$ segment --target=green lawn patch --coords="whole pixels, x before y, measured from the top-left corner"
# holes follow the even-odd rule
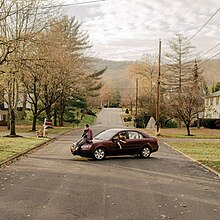
[[[74,129],[73,127],[55,127],[53,128],[47,129],[48,133],[49,136],[51,134],[56,135],[63,134]]]
[[[199,135],[201,134],[193,134],[189,136],[188,135],[180,134],[161,134],[160,137],[165,138],[178,138],[182,139],[180,138],[189,139],[220,139],[220,135],[212,135],[206,134],[208,135],[203,134]]]
[[[186,133],[186,129],[184,128],[161,128],[160,131],[160,136],[158,137],[165,138],[171,138],[190,139],[220,139],[220,129],[213,129],[201,128],[199,129],[195,128],[191,128],[191,136],[188,136]],[[150,135],[155,135],[156,131],[154,130],[148,129],[144,129],[146,132],[152,134]]]
[[[2,162],[16,155],[31,149],[38,144],[45,142],[47,140],[49,140],[49,138],[44,138],[30,137],[12,138],[5,137],[1,137],[0,140],[0,162]]]
[[[90,126],[93,125],[96,119],[96,116],[90,115],[85,115],[81,121],[80,120],[79,127],[83,127],[85,124],[89,124]]]
[[[220,143],[216,142],[169,142],[169,146],[170,145],[181,152],[182,152],[187,155],[205,165],[220,173]]]
[[[55,127],[48,129],[48,137],[51,137],[49,138],[38,138],[36,137],[36,133],[35,131],[31,131],[32,127],[33,126],[29,123],[20,123],[20,124],[16,126],[16,132],[19,136],[19,133],[25,137],[14,138],[4,137],[0,137],[0,163],[5,161],[21,153],[23,153],[34,148],[37,145],[43,143],[53,137],[57,135],[60,135],[72,130],[78,127],[79,128],[83,128],[84,124],[88,123],[88,124],[92,125],[96,119],[96,116],[92,115],[85,115],[78,126],[74,126],[74,125],[70,123],[66,123],[64,127]],[[0,126],[0,130],[1,136],[5,136],[5,135],[10,133],[10,131],[4,126]],[[43,129],[43,125],[38,125],[36,130]]]

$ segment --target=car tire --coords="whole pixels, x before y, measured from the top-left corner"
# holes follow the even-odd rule
[[[150,157],[151,153],[151,148],[149,146],[146,146],[142,147],[140,154],[140,155],[142,158],[146,158]]]
[[[103,160],[106,156],[106,150],[103,148],[98,148],[94,151],[93,155],[96,160]]]

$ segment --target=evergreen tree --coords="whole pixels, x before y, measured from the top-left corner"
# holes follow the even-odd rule
[[[177,36],[170,41],[169,41],[168,45],[170,49],[170,52],[166,53],[165,56],[165,69],[164,78],[163,80],[166,85],[168,85],[170,90],[172,89],[172,92],[177,92],[180,94],[188,85],[188,81],[193,75],[193,70],[195,67],[193,61],[192,63],[192,58],[194,54],[195,47],[191,45],[191,43],[186,41],[188,40],[187,39],[181,35],[175,35]]]

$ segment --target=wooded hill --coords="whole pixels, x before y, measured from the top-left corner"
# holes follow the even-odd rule
[[[125,75],[125,72],[128,66],[135,62],[133,61],[115,61],[99,59],[94,59],[94,65],[96,69],[102,69],[106,67],[107,65],[107,69],[106,71],[103,75],[103,80],[109,88],[115,89],[126,88],[127,86],[128,79]],[[213,60],[206,63],[202,66],[203,72],[204,77],[210,90],[211,90],[212,85],[220,81],[220,59],[215,59],[217,60]]]

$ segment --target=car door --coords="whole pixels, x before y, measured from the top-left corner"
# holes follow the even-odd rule
[[[123,153],[126,154],[134,154],[138,153],[140,149],[143,144],[143,135],[136,131],[127,131],[127,135],[126,144],[123,145]]]
[[[118,144],[118,134],[116,134],[111,140],[111,144],[109,146],[109,155],[119,155],[123,154],[122,149],[121,150]]]

